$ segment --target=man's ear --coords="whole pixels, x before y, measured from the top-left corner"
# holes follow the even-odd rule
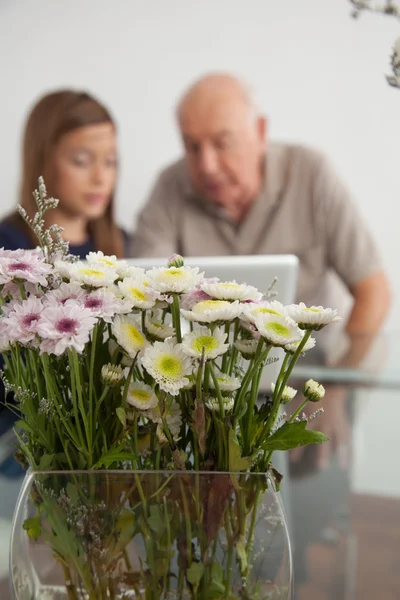
[[[265,143],[267,138],[268,122],[267,118],[263,116],[259,116],[257,119],[256,128],[257,126],[257,131],[259,139],[261,142]]]

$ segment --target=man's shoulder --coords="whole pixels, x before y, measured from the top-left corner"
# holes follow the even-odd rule
[[[326,158],[325,154],[320,149],[303,144],[291,142],[272,141],[269,145],[269,153],[273,153],[277,158],[283,162],[294,163],[300,163],[304,166],[308,166],[311,168],[317,164],[321,164]]]
[[[181,158],[168,165],[161,170],[157,179],[161,185],[169,186],[173,185],[179,187],[177,188],[183,192],[190,190],[190,180],[186,165],[186,162],[184,158]]]

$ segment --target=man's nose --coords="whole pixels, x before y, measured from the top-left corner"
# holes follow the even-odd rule
[[[217,172],[218,168],[218,158],[217,154],[213,148],[209,147],[202,148],[199,158],[199,166],[202,173],[206,175],[211,175]]]

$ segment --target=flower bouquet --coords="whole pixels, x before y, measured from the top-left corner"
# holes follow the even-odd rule
[[[304,386],[304,399],[289,415],[287,408],[297,392],[287,384],[296,360],[315,343],[311,333],[338,319],[335,310],[299,305],[284,306],[245,284],[208,279],[196,268],[185,266],[181,256],[171,256],[166,267],[146,271],[98,252],[89,254],[85,263],[71,257],[57,225],[45,229],[45,213],[58,203],[47,195],[42,179],[35,195],[38,213],[31,220],[21,208],[21,213],[38,237],[39,247],[31,251],[1,251],[0,256],[0,342],[5,364],[3,378],[11,409],[16,412],[17,460],[30,469],[22,496],[31,503],[16,513],[13,542],[21,536],[18,523],[31,543],[46,543],[65,578],[51,597],[33,586],[28,596],[15,562],[12,575],[16,597],[42,597],[77,599],[140,598],[288,598],[272,586],[279,568],[269,558],[267,536],[278,536],[279,527],[268,498],[279,485],[279,474],[271,467],[272,452],[325,441],[323,434],[307,428],[309,420],[302,411],[306,403],[321,400],[324,388],[311,380]],[[283,349],[279,373],[269,395],[259,399],[259,379],[274,347]],[[265,523],[265,534],[256,532]]]

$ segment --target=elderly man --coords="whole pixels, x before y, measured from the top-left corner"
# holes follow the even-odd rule
[[[133,251],[133,256],[162,257],[177,252],[185,256],[214,255],[293,253],[300,258],[298,299],[310,304],[326,302],[325,288],[329,272],[334,272],[350,291],[354,301],[347,325],[348,332],[372,333],[381,325],[389,306],[389,288],[374,241],[348,191],[325,158],[315,151],[301,146],[269,142],[266,133],[266,120],[257,114],[250,95],[238,79],[226,74],[204,76],[186,92],[178,106],[177,116],[185,151],[184,158],[166,168],[159,177],[147,203],[139,216]],[[336,303],[330,295],[330,304]]]

